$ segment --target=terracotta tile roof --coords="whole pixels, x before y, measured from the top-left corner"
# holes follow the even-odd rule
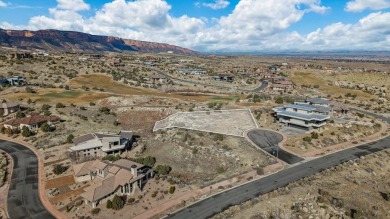
[[[5,124],[15,126],[19,126],[20,124],[29,125],[37,125],[42,124],[46,122],[55,122],[60,120],[59,117],[55,116],[48,116],[36,114],[31,114],[23,118],[10,120],[6,122],[5,123]]]

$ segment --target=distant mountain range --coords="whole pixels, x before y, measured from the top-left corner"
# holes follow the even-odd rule
[[[196,55],[197,52],[184,48],[168,44],[140,41],[136,40],[124,39],[116,37],[94,35],[78,32],[70,31],[48,30],[31,31],[25,30],[8,30],[0,29],[0,48],[13,48],[25,50],[40,50],[56,52],[76,52],[91,53],[114,52],[130,52],[134,51],[155,53],[172,51],[174,53],[188,55]]]

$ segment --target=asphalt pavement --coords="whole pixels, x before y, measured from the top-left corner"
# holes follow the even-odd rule
[[[14,161],[14,165],[11,182],[8,195],[8,212],[11,219],[25,219],[29,218],[34,219],[55,219],[45,208],[42,204],[39,196],[38,187],[38,161],[33,151],[19,144],[0,140],[0,149],[11,155]]]
[[[258,146],[267,152],[277,157],[285,162],[289,164],[294,164],[303,161],[304,159],[288,152],[278,147],[278,143],[282,141],[283,140],[283,136],[278,133],[272,131],[264,130],[253,130],[248,132],[248,138]]]
[[[225,86],[212,85],[204,83],[191,81],[190,80],[186,80],[174,77],[160,70],[155,68],[150,68],[155,71],[159,74],[167,78],[178,81],[188,83],[194,84],[207,86],[216,88],[221,89],[231,89],[231,87]],[[266,81],[262,81],[260,86],[252,90],[242,89],[238,88],[237,90],[247,92],[251,92],[256,93],[260,92],[265,89],[268,85],[268,82]]]
[[[203,200],[180,211],[167,217],[167,218],[178,219],[186,218],[187,219],[198,219],[207,218],[225,210],[231,206],[236,205],[259,196],[270,192],[274,190],[285,186],[292,182],[296,181],[300,179],[317,173],[321,171],[348,161],[353,160],[366,155],[390,148],[390,136],[381,140],[352,148],[335,153],[288,168],[269,176],[249,183],[227,191]]]

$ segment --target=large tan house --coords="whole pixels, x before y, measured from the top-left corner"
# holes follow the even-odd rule
[[[149,178],[153,177],[153,170],[141,164],[125,159],[121,159],[112,163],[107,161],[95,160],[77,164],[73,166],[75,182],[80,182],[91,181],[91,186],[84,189],[86,191],[80,195],[86,204],[90,204],[94,208],[98,205],[104,203],[108,200],[113,198],[116,195],[132,195],[137,191],[142,191],[142,189]]]

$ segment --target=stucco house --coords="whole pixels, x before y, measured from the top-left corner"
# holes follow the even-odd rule
[[[60,122],[60,118],[56,116],[48,116],[42,115],[35,113],[31,113],[26,115],[26,117],[17,119],[14,119],[4,122],[4,127],[6,128],[17,129],[21,129],[25,126],[29,128],[30,130],[34,130],[38,129],[45,123],[49,124],[51,126],[56,124]]]
[[[118,134],[106,133],[100,132],[96,133],[92,133],[77,137],[73,139],[74,146],[70,147],[68,151],[75,154],[75,156],[79,158],[96,157],[103,157],[109,155],[118,155],[125,151],[130,149],[133,138],[133,132],[129,131],[122,131]]]
[[[90,204],[94,208],[98,205],[104,203],[108,200],[113,198],[116,195],[132,195],[138,191],[142,191],[142,189],[150,177],[153,177],[153,170],[146,166],[126,159],[121,159],[111,163],[107,161],[94,160],[74,165],[73,166],[74,176],[76,182],[82,182],[91,181],[91,186],[84,188],[85,192],[80,195],[86,204]]]

